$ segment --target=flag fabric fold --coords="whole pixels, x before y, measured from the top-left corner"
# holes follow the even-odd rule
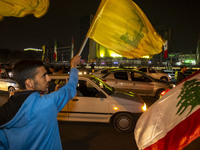
[[[3,17],[7,16],[20,17],[24,17],[25,15],[32,14],[36,17],[38,18],[43,16],[47,11],[49,6],[49,0],[1,0],[0,3],[0,21]]]
[[[57,62],[57,42],[55,40],[54,45],[54,56],[53,54],[55,62]]]
[[[164,43],[161,37],[158,35],[146,16],[138,6],[131,0],[102,0],[86,36],[94,40],[98,43],[107,48],[114,51],[116,53],[128,58],[140,58],[146,55],[152,55],[160,53],[162,49]]]
[[[200,118],[199,120],[200,112],[200,99],[199,95],[200,85],[200,70],[195,73],[182,82],[177,86],[165,94],[162,98],[157,101],[151,106],[149,108],[145,113],[143,113],[137,122],[136,127],[134,132],[135,134],[135,139],[139,150],[154,150],[152,149],[161,150],[163,149],[168,150],[181,150],[189,144],[194,140],[200,136]]]

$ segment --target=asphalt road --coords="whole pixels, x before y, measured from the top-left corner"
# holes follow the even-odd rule
[[[5,92],[0,91],[0,106],[4,104],[8,99],[8,94],[9,93]]]
[[[138,150],[134,138],[134,134],[133,132],[127,133],[119,133],[112,127],[108,124],[98,123],[78,123],[72,122],[74,123],[66,122],[59,122],[60,136],[61,136],[62,144],[64,150]]]
[[[71,122],[59,122],[59,126],[61,139],[63,148],[63,150],[138,150],[137,146],[136,145],[133,132],[127,133],[120,133],[116,131],[113,127],[108,124],[100,123],[91,123]],[[183,150],[199,150],[200,148],[200,137],[194,141]],[[5,92],[0,92],[0,105],[1,105],[7,101],[8,97],[7,93]],[[144,100],[146,101],[147,105],[150,105],[156,100],[150,97],[146,97]]]

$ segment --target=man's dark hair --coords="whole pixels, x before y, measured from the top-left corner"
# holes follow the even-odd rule
[[[15,64],[13,68],[13,76],[14,80],[18,83],[20,89],[26,89],[25,85],[25,81],[28,79],[34,79],[37,73],[36,69],[42,66],[44,66],[42,62],[43,61],[37,60],[27,59],[25,60],[20,60],[16,63]]]

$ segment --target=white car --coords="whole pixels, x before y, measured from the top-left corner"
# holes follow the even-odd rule
[[[137,119],[147,108],[141,97],[136,94],[132,94],[124,93],[116,91],[111,87],[106,84],[98,78],[92,75],[79,76],[79,83],[77,87],[77,95],[71,100],[69,102],[61,111],[58,115],[57,120],[61,121],[96,122],[108,123],[112,123],[117,131],[122,132],[129,132],[133,130]],[[61,82],[67,82],[69,76],[65,76],[51,75],[51,82],[58,80],[64,80]]]
[[[8,74],[6,73],[1,73],[0,78],[0,90],[3,91],[8,91],[9,98],[13,93],[14,91],[19,90],[18,84],[12,79],[9,77],[13,77],[12,76],[11,72],[8,72]]]
[[[171,76],[166,73],[159,72],[156,70],[150,67],[141,67],[137,69],[137,70],[141,71],[154,78],[157,79],[165,81],[171,81]]]

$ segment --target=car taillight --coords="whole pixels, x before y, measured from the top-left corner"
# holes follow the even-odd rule
[[[162,92],[161,93],[162,97],[163,96],[170,90],[168,89]]]

